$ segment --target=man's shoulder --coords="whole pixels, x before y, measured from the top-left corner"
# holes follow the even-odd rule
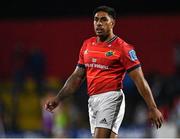
[[[84,39],[83,44],[81,48],[83,49],[87,49],[85,48],[89,45],[87,44],[90,44],[96,41],[96,37],[89,37],[91,38]]]
[[[96,41],[96,37],[94,36],[87,38],[83,41],[87,43],[91,42]]]
[[[115,42],[117,48],[121,49],[126,48],[134,46],[132,45],[129,43],[128,43],[123,39],[119,37],[118,37]]]

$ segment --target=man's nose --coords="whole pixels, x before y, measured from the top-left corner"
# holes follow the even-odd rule
[[[103,24],[102,23],[99,19],[97,22],[98,27],[99,26]]]

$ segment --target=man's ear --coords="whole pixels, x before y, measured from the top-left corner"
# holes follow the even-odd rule
[[[115,25],[115,20],[113,18],[111,23],[112,25],[113,28]]]

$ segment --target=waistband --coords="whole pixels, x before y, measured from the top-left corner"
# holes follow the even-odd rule
[[[93,98],[99,96],[97,97],[104,96],[114,93],[119,93],[124,94],[122,89],[115,91],[109,91],[97,94],[93,95],[92,95],[88,98]]]

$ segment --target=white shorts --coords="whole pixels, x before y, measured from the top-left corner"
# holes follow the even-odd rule
[[[118,131],[124,116],[125,110],[125,101],[124,94],[122,90],[118,91],[111,91],[104,93],[91,96],[90,97],[88,101],[89,114],[89,118],[91,130],[92,135],[94,135],[95,129],[97,127],[101,127],[105,128],[110,129],[115,133],[118,134]]]

